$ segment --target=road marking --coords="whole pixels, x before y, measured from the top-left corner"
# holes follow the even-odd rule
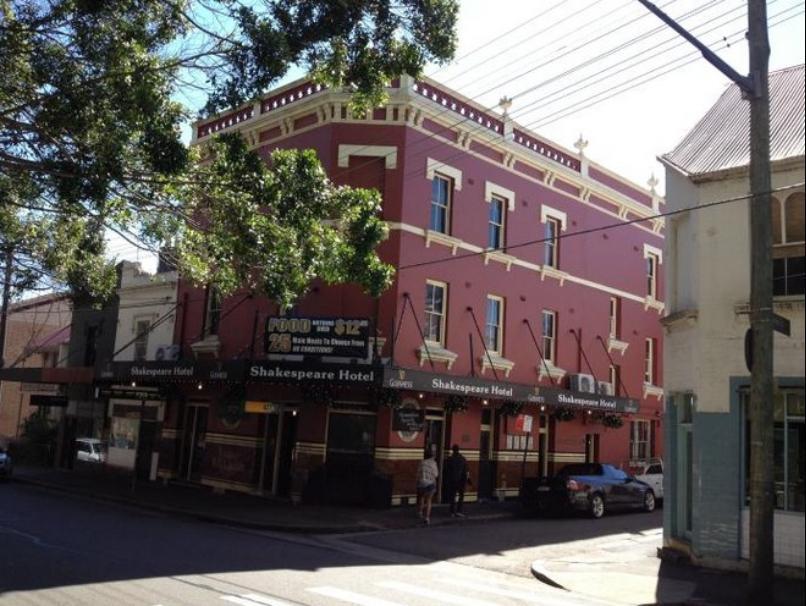
[[[376,598],[330,586],[307,588],[306,591],[314,593],[359,606],[403,606],[400,604],[382,599]]]
[[[513,589],[492,586],[468,580],[462,580],[454,578],[449,578],[439,577],[435,579],[441,582],[484,593],[488,593],[500,596],[513,598],[528,602],[539,604],[546,604],[546,598],[537,596],[536,593]]]
[[[281,600],[267,597],[256,594],[244,594],[240,597],[231,595],[221,596],[221,599],[242,606],[292,606],[291,603]]]
[[[241,597],[269,606],[292,606],[292,603],[282,600],[275,598],[270,598],[257,594],[252,593],[248,594],[241,594]]]
[[[383,581],[385,582],[374,583],[378,586],[428,598],[450,604],[456,604],[462,606],[495,606],[495,603],[480,600],[476,600],[468,597],[450,594],[440,591],[396,581]]]

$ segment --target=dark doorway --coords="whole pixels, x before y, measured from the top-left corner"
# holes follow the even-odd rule
[[[599,462],[599,434],[586,434],[586,439],[585,463],[592,463]]]
[[[139,426],[136,457],[135,460],[135,472],[138,480],[149,480],[151,471],[152,457],[157,437],[157,423],[149,420],[141,420]]]
[[[437,502],[442,502],[442,497],[445,492],[442,485],[445,479],[444,468],[445,470],[444,433],[444,419],[432,416],[429,416],[437,411],[426,411],[424,453],[427,457],[429,453],[433,454],[437,463],[441,480],[437,482],[438,490],[435,500]],[[440,410],[438,414],[443,414]]]
[[[185,410],[184,425],[180,466],[180,479],[191,481],[201,481],[201,470],[205,449],[205,442],[208,414],[207,406],[189,405]]]
[[[491,443],[492,412],[488,407],[482,410],[480,439],[479,446],[479,461],[478,484],[477,490],[479,499],[491,499],[493,494],[494,476],[495,471],[493,463],[490,456]]]
[[[297,426],[298,419],[296,410],[286,410],[282,412],[282,427],[280,431],[280,444],[277,468],[277,494],[281,496],[288,496],[290,492],[292,484],[292,469],[294,448],[296,444]]]
[[[263,493],[269,493],[274,489],[273,482],[277,451],[278,427],[279,414],[261,414],[259,430],[263,438],[262,447],[262,453],[260,458],[255,481],[259,491]]]

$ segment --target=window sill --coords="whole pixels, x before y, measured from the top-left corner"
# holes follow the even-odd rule
[[[517,261],[517,258],[507,254],[498,249],[491,249],[484,253],[484,261],[485,265],[488,265],[490,260],[496,261],[505,265],[509,272],[513,263]]]
[[[446,349],[439,344],[432,342],[427,342],[427,352],[425,346],[420,346],[417,350],[419,361],[421,368],[429,359],[434,363],[445,363],[449,371],[458,357],[456,353]]]
[[[432,242],[440,244],[451,248],[453,255],[456,255],[458,249],[462,244],[462,240],[446,234],[428,229],[425,232],[425,239],[426,247],[429,248]]]
[[[196,357],[200,355],[211,355],[217,358],[220,352],[221,344],[218,334],[209,335],[203,339],[190,345],[191,349]]]
[[[646,312],[649,308],[656,310],[660,314],[664,311],[665,307],[664,303],[651,296],[646,296],[644,300],[644,309]]]
[[[481,373],[484,374],[487,369],[492,368],[497,371],[503,371],[508,379],[510,375],[511,371],[514,367],[515,363],[494,353],[490,352],[489,359],[485,354],[481,358]]]
[[[662,387],[657,386],[644,383],[643,386],[643,398],[646,398],[652,396],[656,397],[659,401],[663,397],[664,391]]]
[[[544,265],[540,267],[541,281],[545,280],[546,276],[559,280],[561,286],[563,285],[565,280],[568,276],[568,273],[560,270],[550,266]]]
[[[555,381],[561,381],[567,373],[564,369],[557,367],[552,364],[547,362],[546,364],[539,363],[536,368],[538,375],[538,380],[542,380],[548,377]]]
[[[610,335],[607,342],[607,349],[608,353],[614,350],[620,352],[622,356],[626,353],[629,343],[625,341],[622,341]]]

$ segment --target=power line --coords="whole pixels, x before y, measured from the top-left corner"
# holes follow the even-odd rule
[[[559,234],[553,238],[541,238],[503,247],[499,249],[486,249],[476,252],[471,252],[454,255],[448,257],[399,266],[398,271],[443,263],[475,257],[479,257],[497,250],[507,252],[511,250],[533,245],[611,230],[633,224],[645,222],[676,215],[691,211],[695,211],[751,199],[753,194],[744,195],[728,198],[674,210],[657,213],[653,215],[585,229]],[[806,181],[775,188],[764,193],[770,194],[794,189],[806,185]]]
[[[671,66],[664,71],[658,72],[657,67],[649,72],[645,72],[617,86],[615,90],[603,91],[580,101],[573,105],[576,109],[566,108],[566,110],[559,110],[529,124],[531,128],[538,128],[550,124],[626,92],[636,89],[640,86],[702,59],[701,55],[698,51],[694,51],[664,64],[660,68]],[[726,40],[724,44],[714,48],[721,51],[736,42],[741,42],[744,38],[744,29],[730,35],[731,40]],[[775,22],[769,24],[770,29],[804,14],[802,10],[794,14]],[[799,7],[795,5],[776,14],[772,18],[779,17]],[[646,76],[650,76],[637,83],[619,90],[619,88],[632,83]],[[682,61],[678,66],[673,64]],[[602,95],[606,95],[598,99]]]

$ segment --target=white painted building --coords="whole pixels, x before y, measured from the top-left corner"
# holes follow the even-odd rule
[[[159,272],[154,274],[143,271],[140,264],[124,261],[120,268],[120,286],[117,291],[119,307],[113,362],[132,362],[176,359],[179,350],[173,345],[177,308],[177,294],[178,276],[176,271]],[[156,478],[158,432],[165,415],[165,396],[155,389],[133,385],[112,386],[107,409],[110,419],[110,426],[107,464],[122,468],[133,469],[137,466],[142,475],[152,479]],[[138,462],[137,456],[146,459]]]
[[[664,509],[664,545],[686,552],[695,562],[722,567],[743,568],[748,558],[747,406],[750,377],[744,357],[744,338],[749,325],[750,268],[749,189],[749,105],[733,84],[675,149],[659,159],[666,165],[667,210],[693,209],[671,217],[667,225],[666,254],[666,305],[664,352],[664,388],[667,395],[666,426],[666,505]],[[775,563],[790,570],[804,568],[804,374],[804,117],[804,66],[799,66],[770,73],[771,109],[771,144],[774,232],[774,312],[791,321],[791,336],[774,336],[775,414]]]

